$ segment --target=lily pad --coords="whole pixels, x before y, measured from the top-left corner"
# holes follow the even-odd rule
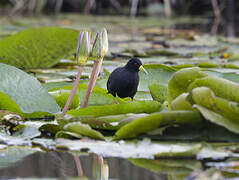
[[[156,101],[136,101],[134,102],[133,102],[122,104],[105,105],[97,106],[93,106],[76,110],[71,110],[67,112],[67,114],[75,116],[92,116],[97,117],[101,116],[114,115],[120,114],[137,113],[150,113],[160,111],[162,107],[161,103],[160,103]]]
[[[183,93],[187,92],[188,87],[195,79],[204,77],[209,75],[206,73],[199,70],[201,69],[197,68],[184,68],[186,69],[182,69],[173,74],[173,75],[170,80],[168,86],[168,100],[169,104],[177,97]]]
[[[77,41],[79,32],[74,30],[55,27],[43,27],[41,28],[33,28],[22,31],[16,34],[6,38],[0,41],[0,62],[3,63],[15,66],[19,68],[30,68],[51,67],[57,63],[61,59],[70,54],[74,52],[77,45]]]
[[[144,113],[140,114],[133,114],[129,113],[131,114],[123,114],[106,116],[96,117],[81,117],[81,122],[85,123],[89,125],[93,128],[99,129],[110,130],[117,130],[123,126],[133,121],[134,119],[146,116],[148,115]]]
[[[207,87],[201,87],[197,88],[194,88],[192,92],[192,97],[195,103],[198,105],[202,106],[219,114],[229,119],[229,120],[239,124],[238,115],[239,117],[239,107],[238,103],[222,98],[215,96],[214,92],[209,88]]]
[[[105,89],[95,86],[93,90],[91,97],[90,95],[89,106],[96,105],[112,104],[118,101],[114,98],[111,94],[107,94],[108,91]],[[57,101],[61,107],[64,107],[67,101],[67,93],[69,97],[69,95],[73,86],[62,86],[64,87],[54,88],[49,91],[50,93],[50,94],[54,95]],[[78,90],[74,97],[73,102],[72,109],[74,109],[79,106],[78,105],[83,103],[88,86],[86,84],[82,83],[78,86]]]
[[[71,90],[67,90],[61,89],[59,90],[51,91],[49,92],[55,99],[57,103],[60,107],[62,109],[63,109],[71,93]],[[79,105],[79,94],[77,91],[76,93],[69,108],[70,109],[76,109]]]
[[[239,132],[239,124],[231,121],[231,120],[228,119],[219,114],[212,111],[202,106],[198,105],[194,105],[194,107],[196,107],[202,114],[206,119],[214,123],[224,127],[233,132],[238,134]]]
[[[183,124],[196,126],[201,123],[202,119],[202,118],[198,112],[190,111],[170,111],[168,112],[162,112],[154,113],[145,117],[139,118],[128,124],[119,129],[116,133],[117,138],[122,139],[131,138],[135,137],[140,134],[145,133],[157,128],[175,124]]]
[[[140,78],[139,86],[138,90],[141,91],[149,91],[148,88],[151,84],[159,84],[167,86],[168,82],[172,75],[176,70],[177,69],[172,68],[172,67],[160,64],[146,64],[148,65],[144,65],[145,69],[147,70],[148,74],[146,74],[143,72],[139,72]]]
[[[0,109],[5,109],[10,111],[19,113],[24,116],[29,116],[33,113],[38,113],[38,117],[42,113],[48,113],[52,114],[59,113],[60,109],[53,97],[47,92],[35,78],[20,70],[12,66],[0,63],[0,95],[1,99],[0,104]]]
[[[81,136],[80,134],[67,131],[58,131],[55,136],[55,138],[67,138],[68,139],[75,138],[79,139],[82,138],[82,134]]]
[[[81,122],[72,122],[74,123],[70,123],[64,126],[64,129],[67,131],[78,134],[83,136],[87,136],[94,139],[104,140],[104,136],[99,132],[95,130],[92,129],[89,125],[80,123]]]
[[[85,151],[86,148],[90,150],[87,152],[95,153],[99,155],[110,157],[135,158],[152,158],[156,157],[165,158],[171,158],[176,156],[179,158],[187,157],[192,159],[193,157],[202,159],[207,158],[219,159],[227,157],[233,156],[233,154],[230,150],[222,148],[224,144],[219,144],[221,148],[215,147],[209,144],[205,143],[195,143],[165,142],[153,142],[149,139],[145,139],[141,141],[121,141],[117,142],[101,141],[88,141],[76,140],[60,139],[55,140],[57,144],[56,148],[66,148],[71,151],[76,152]],[[234,155],[237,156],[237,154]]]
[[[188,91],[190,91],[197,87],[201,87],[204,86],[209,88],[214,92],[216,96],[224,98],[228,100],[238,102],[239,104],[239,94],[238,96],[239,88],[239,84],[236,83],[222,78],[220,78],[213,76],[208,76],[206,77],[197,79],[196,78],[194,82],[192,82],[188,88]]]
[[[153,99],[154,100],[158,101],[162,103],[166,100],[167,100],[167,87],[160,84],[151,84],[149,87],[150,92]]]

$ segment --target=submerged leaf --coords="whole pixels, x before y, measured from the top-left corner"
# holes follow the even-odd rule
[[[158,160],[142,159],[129,159],[131,163],[132,163],[137,166],[148,169],[154,172],[160,173],[175,174],[186,174],[186,177],[192,172],[196,169],[197,169],[201,168],[201,164],[199,161],[193,160],[180,159],[176,160],[171,159],[167,160],[163,159]]]
[[[7,109],[7,110],[19,113],[24,116],[29,116],[33,113],[38,113],[38,116],[40,115],[39,113],[49,113],[53,114],[58,113],[60,109],[53,97],[47,92],[35,78],[20,70],[14,67],[4,64],[0,64],[0,95],[1,99],[0,104],[0,109]]]

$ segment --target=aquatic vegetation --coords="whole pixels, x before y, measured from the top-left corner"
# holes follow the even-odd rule
[[[187,35],[188,31],[168,31],[157,28],[146,27],[142,25],[141,34],[136,34],[137,38],[132,40],[128,32],[122,35],[116,31],[109,30],[109,34],[104,29],[96,34],[96,40],[90,54],[89,47],[89,34],[84,36],[87,31],[82,31],[82,42],[86,46],[77,46],[77,39],[80,31],[54,27],[29,29],[0,40],[0,61],[0,75],[0,142],[5,145],[3,149],[10,145],[20,145],[37,146],[46,149],[52,149],[67,150],[71,152],[88,151],[107,156],[152,158],[187,157],[200,159],[233,157],[238,156],[239,123],[238,119],[239,111],[239,98],[238,93],[239,87],[238,62],[236,51],[238,47],[237,42],[232,44],[220,38],[194,33]],[[106,84],[108,78],[112,70],[123,65],[133,56],[140,57],[148,74],[139,71],[140,80],[138,89],[133,102],[128,98],[115,97],[107,93]],[[166,163],[165,170],[162,166],[163,162],[131,159],[132,163],[155,171],[172,170],[172,174],[175,174],[174,170],[181,169],[189,173],[193,172],[191,168],[183,165]],[[60,115],[71,92],[78,65],[85,67],[71,105],[65,116]],[[199,163],[190,162],[195,168],[200,168]],[[91,94],[89,100],[85,100],[85,93]],[[94,68],[95,75],[90,75]],[[104,70],[100,72],[101,63]],[[77,53],[74,58],[75,48]],[[44,46],[46,41],[50,42]],[[220,143],[210,143],[211,141]]]

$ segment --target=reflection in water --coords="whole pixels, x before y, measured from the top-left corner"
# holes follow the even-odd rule
[[[107,158],[103,159],[102,157],[95,155],[80,155],[77,161],[77,156],[73,156],[71,153],[65,152],[49,152],[45,153],[41,152],[37,152],[28,156],[7,168],[0,169],[0,178],[25,177],[41,177],[39,178],[48,177],[68,177],[85,176],[91,179],[100,179],[104,180],[108,179],[108,172],[109,174],[109,179],[128,180],[164,180],[168,179],[166,174],[155,173],[146,169],[135,166],[127,160],[123,159],[115,158]]]

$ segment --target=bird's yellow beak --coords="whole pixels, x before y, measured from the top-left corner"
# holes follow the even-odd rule
[[[142,64],[139,68],[140,71],[144,71],[147,75],[148,73],[143,66]]]

